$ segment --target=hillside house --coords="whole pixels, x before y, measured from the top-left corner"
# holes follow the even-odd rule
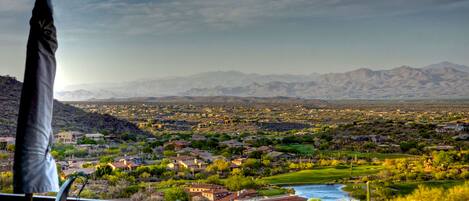
[[[171,160],[173,161],[166,166],[171,169],[176,169],[185,168],[190,169],[194,171],[200,171],[204,170],[207,166],[207,164],[201,160],[198,159],[190,156],[181,156],[177,157],[173,157]]]
[[[257,191],[252,189],[247,189],[249,190],[244,190],[238,191],[227,196],[217,201],[229,201],[252,200],[257,196]]]
[[[213,161],[213,156],[210,152],[203,150],[197,149],[193,149],[190,154],[191,155],[195,157],[200,158],[207,162],[209,162]]]
[[[97,141],[104,141],[104,135],[99,133],[94,133],[96,134],[85,134],[85,137],[92,140]]]
[[[13,137],[0,137],[0,150],[6,150],[7,146],[9,145],[13,145],[15,144],[15,140],[17,140]]]
[[[224,189],[224,187],[223,186],[211,184],[195,183],[196,184],[192,184],[187,187],[186,190],[191,193],[196,192],[201,192],[213,189]]]
[[[244,161],[247,159],[245,158],[237,158],[233,160],[232,159],[231,163],[237,166],[241,166]]]
[[[231,194],[231,192],[230,192],[222,186],[210,184],[191,184],[190,186],[186,188],[186,190],[189,194],[192,199],[194,199],[194,197],[202,197],[211,201],[216,201],[221,199]]]
[[[227,140],[229,141],[224,141],[219,144],[225,145],[230,148],[236,148],[243,147],[244,145],[244,144],[236,140]]]
[[[109,166],[114,170],[118,169],[121,170],[131,170],[139,166],[139,165],[136,164],[130,161],[128,161],[125,159],[120,159],[120,160],[116,162],[108,163]]]
[[[294,158],[295,157],[291,154],[275,151],[272,151],[272,152],[267,153],[267,156],[275,160],[283,160],[281,159],[289,160]]]
[[[436,132],[441,133],[446,133],[463,132],[468,132],[469,130],[469,123],[448,123],[446,124],[440,125],[439,124],[435,130]]]
[[[195,134],[193,135],[192,136],[192,140],[195,141],[204,141],[208,139],[206,137],[202,135]]]
[[[64,131],[66,132],[61,132],[57,133],[55,137],[57,143],[66,144],[76,144],[79,138],[80,140],[81,136],[82,138],[84,134],[78,131]]]
[[[178,140],[176,141],[170,141],[164,144],[164,147],[170,146],[174,146],[174,149],[177,150],[181,150],[189,146],[191,144],[187,141],[182,140]]]
[[[211,190],[204,191],[202,192],[202,196],[206,198],[210,201],[216,201],[220,200],[225,197],[226,197],[231,194],[232,194],[231,192],[225,189],[209,189]]]

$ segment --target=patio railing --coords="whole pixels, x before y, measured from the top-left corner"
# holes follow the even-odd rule
[[[10,194],[0,193],[0,200],[3,201],[26,201],[25,199],[25,195],[23,194]],[[51,196],[34,196],[33,199],[33,201],[55,201],[56,198]],[[103,201],[101,200],[91,199],[79,198],[69,198],[66,200],[71,201]]]

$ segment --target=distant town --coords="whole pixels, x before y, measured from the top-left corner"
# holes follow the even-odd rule
[[[401,102],[371,101],[337,101],[324,105],[292,103],[208,103],[94,102],[74,102],[68,103],[89,113],[108,115],[130,122],[152,136],[147,136],[128,132],[112,133],[106,130],[98,130],[88,133],[65,128],[55,133],[55,144],[51,153],[57,161],[62,179],[77,173],[89,175],[90,179],[80,196],[86,198],[141,200],[208,200],[212,201],[257,200],[305,200],[310,199],[297,194],[292,186],[308,184],[345,185],[342,189],[353,199],[366,199],[365,183],[371,181],[374,200],[385,200],[407,195],[400,187],[412,184],[413,189],[417,188],[417,183],[437,185],[444,181],[445,185],[459,185],[469,178],[469,106],[463,101],[448,102],[414,101]],[[0,137],[1,159],[1,187],[3,192],[11,192],[11,170],[15,139],[12,135]]]

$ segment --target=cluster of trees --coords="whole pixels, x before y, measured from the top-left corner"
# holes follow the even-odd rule
[[[259,180],[252,177],[248,177],[244,176],[241,174],[237,174],[229,177],[228,177],[224,183],[225,187],[232,191],[238,191],[244,189],[255,189],[261,186],[263,186],[266,184]]]
[[[62,160],[66,158],[67,157],[84,157],[89,155],[89,153],[84,149],[79,148],[72,145],[55,145],[51,153],[54,158],[58,160]]]
[[[469,179],[469,151],[435,151],[418,157],[391,159],[386,159],[383,163],[383,170],[377,174],[361,178],[361,181],[370,181],[372,198],[377,201],[392,200],[399,196],[395,201],[404,201],[408,200],[417,201],[437,200],[450,201],[468,200],[467,197],[460,197],[464,191],[467,195],[469,188],[468,182],[462,186],[456,187],[452,190],[446,190],[442,188],[429,188],[428,186],[440,186],[444,183],[444,187],[452,186],[460,181]],[[361,199],[366,199],[366,192],[364,184],[350,184],[345,188],[354,198]],[[425,184],[426,186],[420,186],[411,194],[406,197],[402,196],[411,193],[411,190],[417,187],[417,184]]]
[[[387,159],[385,160],[384,165],[385,170],[380,173],[381,178],[383,179],[395,181],[431,180],[458,179],[469,179],[469,151],[436,151],[418,158]]]
[[[0,192],[8,193],[12,193],[13,191],[13,176],[12,172],[8,171],[6,172],[0,172]]]
[[[172,187],[170,188],[165,190],[164,194],[159,193],[153,188],[147,188],[139,190],[139,191],[131,196],[130,200],[133,201],[176,201],[174,200],[183,201],[189,201],[189,196],[187,192],[185,192],[183,188],[179,187]]]
[[[414,192],[406,196],[393,199],[392,201],[465,201],[469,200],[469,182],[466,182],[465,184],[452,187],[448,189],[440,188],[432,188],[423,186],[419,186]]]
[[[205,183],[221,185],[225,186],[228,189],[232,191],[237,191],[245,189],[257,189],[267,185],[265,182],[259,179],[252,177],[248,176],[244,176],[241,171],[238,170],[240,169],[235,169],[227,178],[222,180],[219,175],[214,175],[210,176],[205,180],[201,180],[201,182]]]

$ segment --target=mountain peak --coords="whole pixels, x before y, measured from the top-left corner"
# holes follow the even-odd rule
[[[433,64],[423,67],[423,69],[439,69],[450,68],[455,69],[459,71],[465,72],[469,72],[469,67],[464,65],[457,64],[446,61],[444,61],[439,63]]]
[[[437,63],[437,65],[446,65],[450,66],[451,64],[451,66],[458,65],[448,61],[442,61],[444,62]]]
[[[402,65],[402,66],[392,69],[392,70],[397,71],[412,71],[417,69],[407,65]]]
[[[353,71],[360,72],[369,72],[374,71],[368,68],[360,68]]]
[[[359,69],[351,71],[345,74],[347,74],[351,76],[360,76],[362,78],[368,77],[374,74],[375,71],[372,70],[367,68],[359,68]]]
[[[239,71],[233,70],[224,71],[220,70],[221,71],[212,71],[199,73],[194,75],[194,76],[198,76],[215,75],[244,75],[245,73]]]

